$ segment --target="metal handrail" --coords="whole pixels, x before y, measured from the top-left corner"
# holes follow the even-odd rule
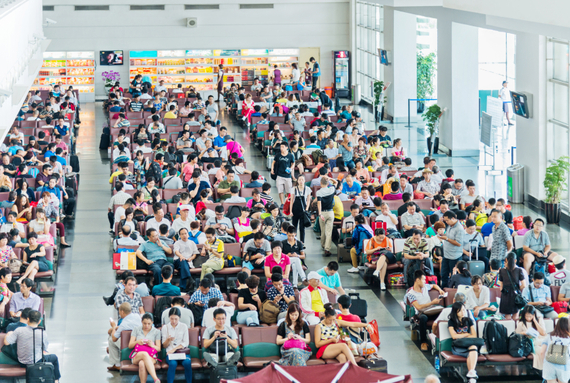
[[[411,127],[410,118],[410,101],[437,101],[437,99],[408,99],[408,125],[404,126],[407,127]]]

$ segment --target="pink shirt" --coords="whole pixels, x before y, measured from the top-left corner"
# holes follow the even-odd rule
[[[270,272],[272,270],[274,266],[280,266],[285,274],[286,266],[291,264],[290,259],[287,255],[283,254],[281,255],[281,259],[279,263],[276,262],[272,253],[265,258],[264,268],[265,267],[269,267]]]
[[[401,193],[391,194],[393,193],[389,193],[383,196],[384,201],[385,200],[400,200],[402,199],[402,195]]]
[[[195,165],[186,164],[183,169],[184,180],[187,182],[189,182],[192,177],[192,174],[194,170],[195,169],[199,166]]]
[[[236,152],[239,158],[243,157],[242,153],[242,149],[241,145],[237,142],[233,141],[229,142],[228,142],[226,146],[228,151],[230,155]]]
[[[66,143],[63,141],[60,142],[60,143],[56,145],[56,148],[61,148],[66,152],[68,151],[68,147]]]

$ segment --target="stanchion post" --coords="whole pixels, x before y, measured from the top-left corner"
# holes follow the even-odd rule
[[[408,125],[405,127],[409,127],[407,128],[411,127],[410,118],[410,103],[411,99],[408,99]]]

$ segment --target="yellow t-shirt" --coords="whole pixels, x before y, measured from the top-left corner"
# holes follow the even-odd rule
[[[120,169],[119,169],[113,173],[112,174],[109,180],[109,184],[112,184],[115,177],[116,177],[121,174],[123,174],[122,170]]]
[[[173,112],[170,111],[166,113],[164,117],[166,119],[176,119],[179,117]]]
[[[323,312],[325,311],[323,301],[322,303],[322,298],[318,289],[314,289],[311,293],[311,302],[312,310],[316,312]]]
[[[375,147],[371,146],[369,150],[371,157],[372,160],[376,160],[377,157],[376,156],[377,153],[380,152],[380,157],[382,154],[383,147]]]
[[[344,208],[342,202],[338,196],[334,196],[334,200],[333,211],[335,220],[341,220],[344,216]]]
[[[213,244],[211,244],[211,248],[222,255],[222,260],[224,256],[224,242],[217,238]],[[209,258],[210,259],[221,259],[212,254],[211,254]]]

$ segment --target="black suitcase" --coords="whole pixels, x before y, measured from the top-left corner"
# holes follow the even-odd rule
[[[344,244],[339,244],[337,247],[337,261],[338,263],[345,262],[351,262],[350,249],[346,248]]]
[[[106,150],[109,148],[110,142],[110,135],[108,134],[103,133],[101,136],[100,144],[99,149],[102,150]]]
[[[237,379],[237,365],[228,365],[223,363],[211,369],[210,376],[210,383],[219,383],[223,379]]]
[[[385,359],[381,358],[375,358],[371,357],[366,359],[360,360],[357,364],[361,367],[377,372],[387,373],[387,362]]]
[[[351,300],[351,305],[349,310],[351,314],[358,315],[363,323],[366,323],[367,309],[367,301],[362,299],[359,297],[359,293],[349,293],[349,295],[352,299]]]
[[[72,169],[73,172],[78,173],[80,172],[80,167],[78,157],[77,155],[70,155],[70,165]]]
[[[40,330],[42,334],[42,338],[41,342],[42,346],[42,359],[38,362],[34,364],[26,366],[26,383],[54,383],[54,366],[50,363],[45,362],[43,356],[44,349],[43,336],[43,329],[39,328],[33,328],[33,347],[35,351],[35,334],[36,330]],[[35,360],[35,354],[34,356],[34,362]]]

